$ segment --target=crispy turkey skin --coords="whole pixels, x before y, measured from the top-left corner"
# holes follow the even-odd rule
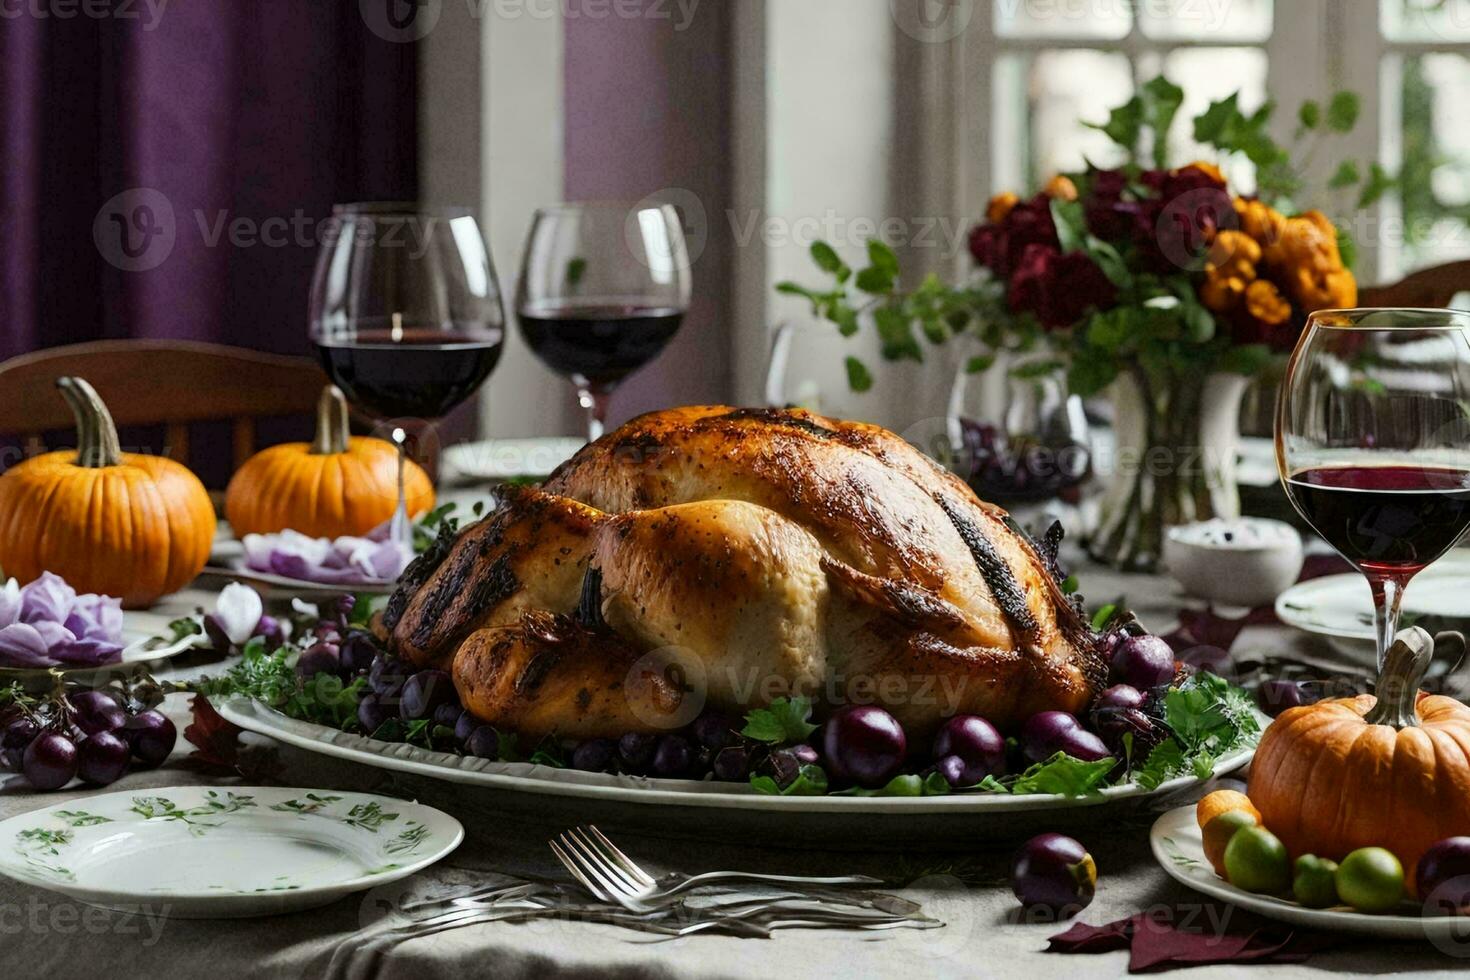
[[[1060,589],[1037,550],[998,507],[981,502],[965,484],[887,429],[793,410],[755,410],[709,405],[647,413],[589,445],[556,471],[542,487],[506,491],[500,508],[414,564],[381,624],[393,651],[417,665],[451,669],[466,707],[486,722],[540,736],[592,737],[675,728],[704,706],[737,713],[792,693],[810,694],[822,710],[853,702],[879,702],[920,738],[954,713],[976,713],[1007,729],[1042,709],[1081,711],[1106,674],[1089,626]],[[651,695],[647,676],[651,663],[668,675]],[[626,674],[639,693],[622,692],[618,672]]]

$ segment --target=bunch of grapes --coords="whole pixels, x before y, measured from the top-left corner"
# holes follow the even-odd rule
[[[176,727],[163,713],[128,695],[105,689],[55,692],[45,699],[33,700],[11,693],[11,704],[0,712],[0,765],[23,774],[36,790],[47,791],[63,788],[77,778],[94,787],[112,784],[133,767],[152,768],[161,764],[172,752],[177,738]]]

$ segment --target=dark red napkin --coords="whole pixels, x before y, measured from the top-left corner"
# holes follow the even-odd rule
[[[1330,937],[1299,931],[1268,922],[1236,934],[1212,927],[1219,919],[1191,916],[1189,922],[1176,925],[1175,910],[1159,908],[1100,926],[1079,923],[1051,938],[1046,952],[1069,953],[1099,953],[1125,949],[1130,950],[1129,973],[1156,972],[1186,967],[1226,963],[1299,963],[1330,944]]]

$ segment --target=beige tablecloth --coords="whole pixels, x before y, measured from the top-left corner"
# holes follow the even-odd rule
[[[632,855],[658,867],[690,871],[732,868],[799,873],[870,873],[909,883],[907,893],[947,923],[943,930],[873,934],[804,931],[779,933],[769,941],[700,935],[666,942],[600,925],[561,920],[471,927],[400,945],[381,958],[351,964],[352,974],[411,980],[571,976],[806,977],[980,976],[1034,979],[1121,974],[1127,964],[1126,953],[1072,956],[1042,953],[1048,937],[1064,927],[1023,922],[1004,879],[1013,842],[968,835],[963,828],[921,853],[860,853],[806,848],[798,838],[742,839],[715,843],[671,837],[652,811],[638,828],[620,827],[616,837]],[[344,899],[323,909],[273,918],[232,921],[174,921],[99,912],[29,885],[0,878],[0,943],[6,975],[18,977],[148,978],[314,977],[323,975],[334,950],[380,919],[405,894],[483,880],[489,871],[524,876],[560,876],[544,841],[565,825],[448,784],[412,785],[387,772],[275,746],[258,750],[278,767],[273,780],[283,785],[378,790],[446,806],[466,823],[468,839],[447,861],[404,884]],[[1101,877],[1096,900],[1079,917],[1096,925],[1160,904],[1188,906],[1204,922],[1222,922],[1231,930],[1247,925],[1247,916],[1205,902],[1167,877],[1147,853],[1147,814],[1121,822],[1105,810],[1079,835],[1096,857]],[[1344,940],[1304,966],[1249,967],[1264,976],[1316,976],[1322,971],[1371,974],[1417,972],[1463,975],[1468,962],[1425,945]],[[1153,629],[1168,629],[1183,602],[1167,579],[1081,569],[1082,582],[1096,599],[1125,595]],[[183,739],[173,759],[160,770],[131,774],[111,788],[123,791],[222,780],[191,765]],[[1292,650],[1307,656],[1334,657],[1277,627],[1251,627],[1237,641],[1235,654]],[[35,794],[16,776],[0,782],[0,818],[80,796],[75,793]],[[1205,967],[1191,972],[1202,979],[1240,976],[1244,967]],[[188,663],[173,668],[174,675],[190,676],[219,666]],[[182,729],[187,709],[181,696],[167,704]]]

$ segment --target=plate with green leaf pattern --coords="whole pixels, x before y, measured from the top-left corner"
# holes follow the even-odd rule
[[[153,788],[83,797],[0,821],[0,874],[100,907],[179,918],[230,918],[274,914],[321,906],[351,893],[409,876],[452,852],[463,839],[463,826],[447,813],[419,804],[368,794],[287,788],[194,786]]]

